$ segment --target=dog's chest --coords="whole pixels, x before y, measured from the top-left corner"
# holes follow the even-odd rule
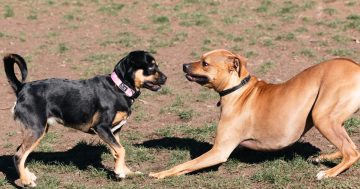
[[[126,124],[128,116],[128,113],[126,112],[117,112],[115,116],[113,121],[112,122],[112,126],[111,130],[113,134],[114,133],[118,131]]]

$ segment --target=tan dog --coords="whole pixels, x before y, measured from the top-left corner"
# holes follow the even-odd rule
[[[256,150],[270,151],[284,148],[296,142],[314,125],[319,130],[321,134],[337,147],[339,151],[334,153],[318,156],[315,161],[330,160],[343,157],[341,163],[327,171],[320,171],[317,175],[317,179],[335,176],[347,169],[360,158],[360,153],[342,125],[344,121],[360,108],[360,65],[348,59],[338,58],[321,63],[305,70],[285,83],[279,84],[269,84],[254,77],[250,77],[246,67],[246,62],[245,58],[225,50],[214,50],[203,55],[199,61],[184,65],[184,71],[188,80],[193,81],[219,92],[221,97],[221,113],[214,144],[211,150],[199,157],[168,170],[157,173],[150,173],[150,176],[158,178],[184,174],[221,163],[225,162],[233,150],[239,145]]]

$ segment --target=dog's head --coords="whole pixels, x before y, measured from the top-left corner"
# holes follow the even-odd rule
[[[246,69],[246,60],[245,58],[226,50],[220,49],[208,52],[202,55],[201,60],[197,61],[183,65],[183,70],[186,74],[185,76],[189,81],[193,81],[198,83],[209,88],[214,88],[217,92],[222,90],[235,80],[245,77],[249,74]]]
[[[160,89],[161,85],[165,84],[167,77],[161,72],[155,59],[151,54],[145,51],[132,51],[127,56],[120,60],[118,64],[115,66],[114,71],[122,81],[138,90],[141,88],[146,88],[152,91],[156,91]]]

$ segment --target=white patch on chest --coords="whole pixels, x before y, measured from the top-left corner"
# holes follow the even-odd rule
[[[11,112],[14,116],[15,111],[15,107],[17,103],[15,100],[13,107],[11,108]]]
[[[63,124],[63,120],[60,119],[55,117],[51,117],[47,119],[47,124],[51,126],[55,125],[56,124]]]
[[[119,130],[122,126],[126,124],[127,120],[125,119],[121,121],[118,125],[114,126],[111,130],[112,133],[114,133]]]

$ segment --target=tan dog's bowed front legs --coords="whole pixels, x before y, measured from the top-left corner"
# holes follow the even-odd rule
[[[171,176],[176,176],[184,174],[215,165],[226,162],[233,150],[237,147],[241,140],[241,135],[240,137],[238,132],[234,132],[234,128],[230,122],[226,123],[220,122],[218,127],[214,145],[211,150],[210,150],[204,154],[197,158],[182,164],[176,166],[168,170],[156,173],[150,173],[149,176],[154,177],[159,179]]]

